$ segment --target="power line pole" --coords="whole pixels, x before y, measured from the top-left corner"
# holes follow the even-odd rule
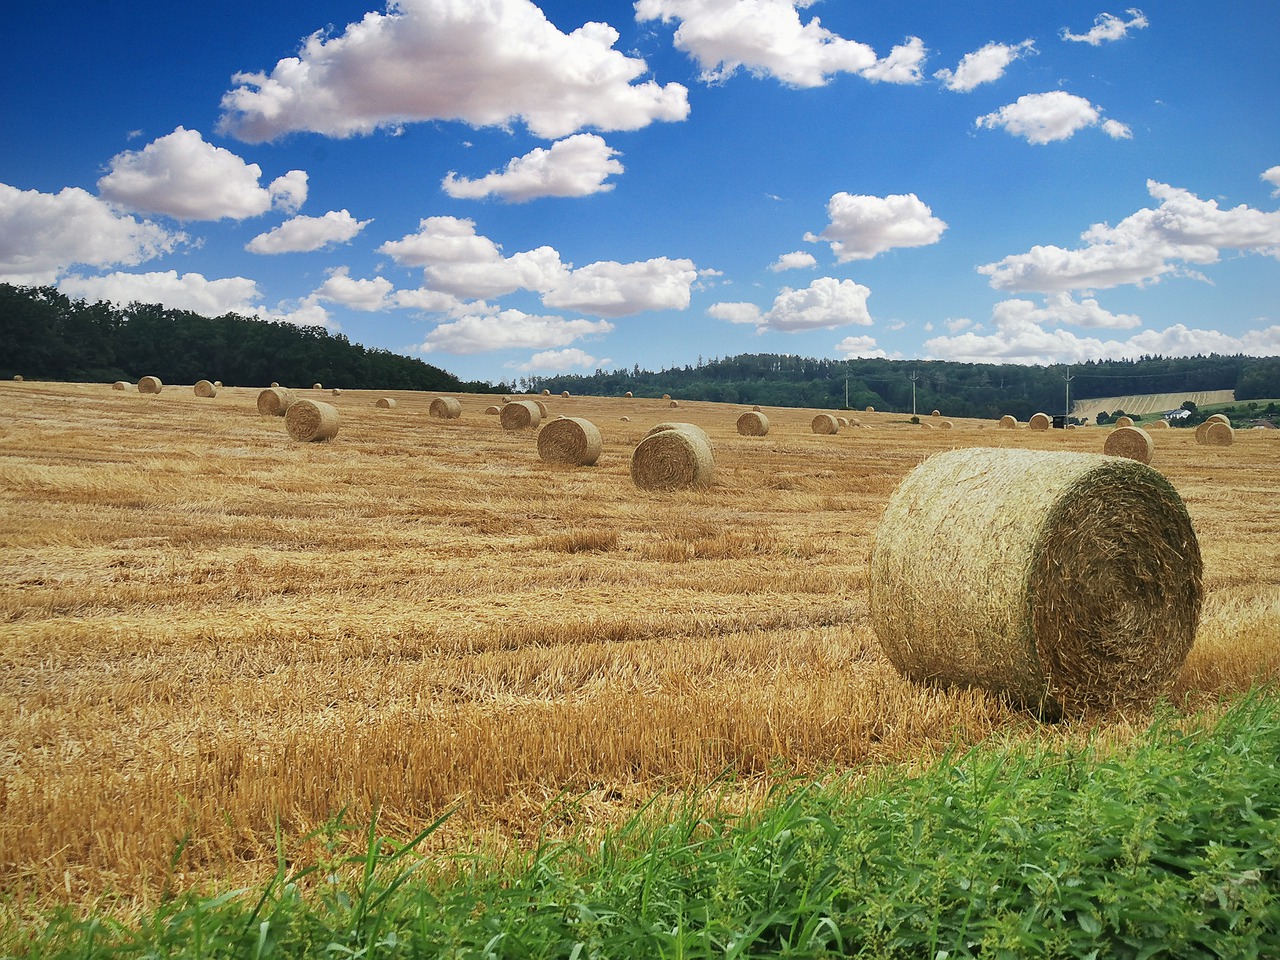
[[[919,378],[918,372],[912,371],[914,372],[908,377],[912,384],[912,415],[917,416],[916,403],[916,383]]]
[[[1071,373],[1071,368],[1068,364],[1066,376],[1065,374],[1063,378],[1066,386],[1066,406],[1065,413],[1069,418],[1070,414],[1070,381],[1075,378]]]

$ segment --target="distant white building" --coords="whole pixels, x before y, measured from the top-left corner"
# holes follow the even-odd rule
[[[1191,416],[1191,411],[1184,409],[1178,409],[1176,410],[1168,411],[1162,414],[1162,419],[1168,421],[1185,419]]]

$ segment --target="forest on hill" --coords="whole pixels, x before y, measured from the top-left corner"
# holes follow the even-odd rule
[[[7,379],[19,374],[28,379],[99,382],[155,376],[167,383],[193,383],[201,379],[218,379],[229,385],[264,385],[273,381],[298,386],[317,382],[341,387],[435,391],[483,392],[496,389],[485,383],[465,383],[441,368],[384,350],[370,349],[321,329],[228,314],[211,318],[189,311],[135,303],[123,308],[104,302],[87,303],[71,299],[52,287],[21,287],[0,283],[0,377]]]

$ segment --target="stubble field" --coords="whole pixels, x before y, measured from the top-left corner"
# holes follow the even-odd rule
[[[961,446],[1011,446],[1101,452],[1105,430],[1003,431],[988,422],[953,420],[954,430],[922,429],[896,414],[856,413],[864,426],[821,437],[808,430],[814,410],[770,409],[767,437],[737,436],[739,406],[620,398],[546,398],[551,415],[585,416],[600,427],[605,449],[595,468],[544,465],[531,432],[506,432],[484,409],[499,398],[463,395],[461,420],[431,419],[428,394],[302,391],[339,407],[343,425],[332,443],[294,443],[280,420],[256,415],[257,388],[228,388],[207,400],[178,385],[151,397],[90,384],[0,383],[0,888],[26,899],[81,901],[107,892],[147,900],[165,886],[245,882],[274,870],[278,835],[297,837],[338,813],[408,837],[449,808],[458,811],[436,842],[481,847],[521,841],[545,826],[548,807],[562,793],[578,798],[573,816],[607,822],[629,815],[656,793],[721,781],[736,802],[749,803],[780,777],[925,762],[946,748],[998,737],[1126,736],[1147,718],[1128,714],[1049,728],[979,692],[916,687],[901,679],[880,652],[868,619],[866,571],[878,517],[896,484],[927,455]],[[1186,500],[1204,554],[1206,600],[1197,641],[1170,696],[1180,710],[1201,710],[1280,671],[1280,435],[1241,430],[1230,448],[1198,447],[1190,430],[1157,432],[1154,462]],[[676,419],[702,425],[716,449],[715,485],[700,492],[643,493],[630,482],[629,454],[652,423]],[[396,397],[396,409],[375,409],[378,396]]]

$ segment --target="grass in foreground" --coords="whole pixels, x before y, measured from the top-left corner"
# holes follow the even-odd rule
[[[984,746],[944,761],[917,778],[888,774],[874,781],[794,785],[748,816],[725,813],[703,795],[660,810],[653,805],[619,828],[588,838],[544,843],[509,863],[418,858],[414,841],[397,846],[368,828],[365,853],[290,871],[284,864],[266,887],[211,897],[179,896],[132,926],[56,913],[11,929],[0,949],[42,957],[663,957],[1080,957],[1242,957],[1278,955],[1280,948],[1280,705],[1272,693],[1248,696],[1215,720],[1181,730],[1171,712],[1128,746],[1077,750]],[[350,828],[337,820],[326,828],[335,839]]]

